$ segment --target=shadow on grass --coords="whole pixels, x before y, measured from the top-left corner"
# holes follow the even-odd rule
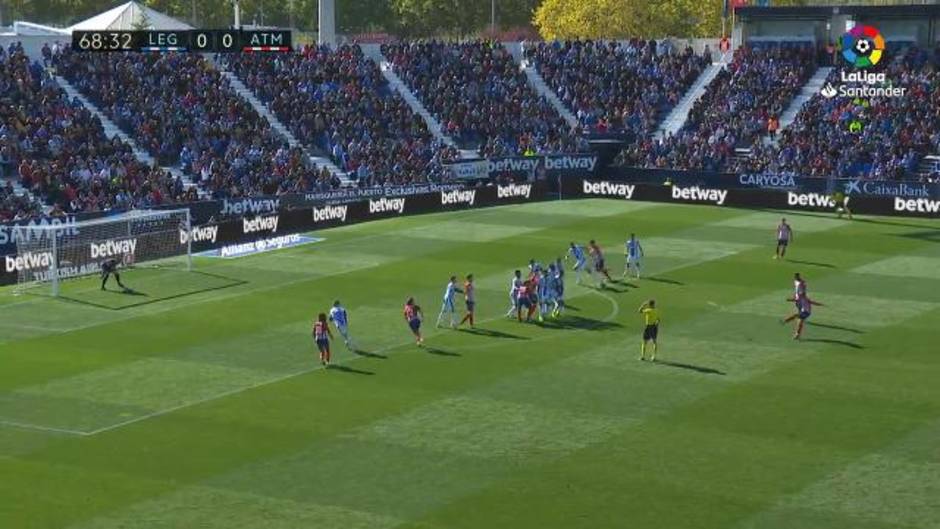
[[[795,264],[799,264],[803,265],[820,267],[834,269],[838,267],[829,263],[824,263],[811,261],[791,259],[786,259],[787,262]]]
[[[533,323],[547,329],[566,330],[609,330],[622,328],[622,324],[612,321],[605,321],[573,315],[565,315],[558,319],[547,319],[542,322],[533,320]]]
[[[864,349],[864,346],[851,342],[843,340],[832,339],[818,338],[805,338],[801,341],[808,342],[812,342],[828,344],[837,345],[848,347],[855,349]]]
[[[706,374],[711,374],[724,376],[726,373],[717,369],[697,365],[665,360],[655,360],[653,363],[655,364],[678,368],[695,371],[696,372]]]
[[[828,329],[844,331],[853,333],[858,334],[864,334],[865,331],[858,329],[843,326],[813,322],[807,322],[807,325],[817,327]]]
[[[658,277],[646,277],[645,280],[651,281],[668,284],[675,285],[684,286],[685,283],[675,280],[666,278]]]
[[[521,340],[528,340],[531,338],[495,330],[476,327],[472,328],[461,328],[456,329],[460,332],[486,337]]]
[[[350,350],[355,354],[362,357],[382,359],[387,359],[388,357],[384,355],[363,350],[354,348]]]
[[[430,354],[441,356],[454,357],[461,357],[461,354],[456,352],[436,347],[426,346],[425,345],[424,350]]]
[[[374,375],[375,373],[371,371],[361,370],[350,366],[339,364],[332,364],[327,366],[327,370],[333,371],[333,370],[342,372],[346,373],[362,375]]]

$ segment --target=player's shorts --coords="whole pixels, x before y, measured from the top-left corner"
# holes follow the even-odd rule
[[[532,302],[530,297],[526,296],[527,297],[518,298],[516,304],[517,308],[523,308],[528,309],[532,307]]]
[[[408,323],[410,328],[415,333],[419,331],[421,323],[421,319],[415,318],[410,320],[409,321]]]
[[[562,286],[563,287],[558,287],[555,292],[555,298],[558,300],[562,300],[564,296],[564,287]]]
[[[603,271],[605,268],[605,264],[603,259],[598,259],[595,263],[595,270],[599,272]]]
[[[339,333],[344,336],[348,335],[348,326],[346,325],[341,325],[337,324],[336,327]]]
[[[644,330],[643,335],[643,340],[646,341],[651,341],[649,340],[656,341],[658,334],[658,324],[654,324],[652,325],[647,325]]]
[[[467,301],[466,302],[466,310],[469,312],[473,312],[475,307],[475,301],[469,300]]]
[[[316,339],[315,341],[319,351],[324,352],[328,350],[329,348],[329,340],[325,338],[320,338],[322,339]]]
[[[455,312],[456,310],[455,308],[453,299],[447,299],[443,301],[442,310],[442,312]]]
[[[807,311],[800,311],[799,313],[799,317],[801,320],[805,320],[809,318],[811,316],[811,312]]]
[[[788,246],[789,239],[778,239],[778,246],[784,246],[784,247]]]
[[[586,261],[582,259],[577,261],[576,262],[574,266],[574,270],[580,270],[586,267]]]

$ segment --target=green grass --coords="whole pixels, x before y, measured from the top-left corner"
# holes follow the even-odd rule
[[[317,232],[324,242],[235,260],[198,259],[198,273],[130,269],[122,279],[143,296],[99,291],[93,279],[66,283],[67,301],[0,290],[0,528],[226,528],[664,528],[817,528],[888,529],[940,527],[940,357],[940,231],[935,221],[888,219],[837,220],[828,216],[788,214],[797,236],[787,261],[772,261],[775,212],[585,200],[536,204],[396,219]],[[559,321],[537,327],[504,319],[510,273],[533,257],[544,261],[562,254],[568,241],[596,238],[607,248],[612,269],[620,273],[622,239],[635,230],[647,250],[646,278],[602,290],[576,286],[569,272],[567,294],[572,310]],[[427,329],[427,348],[415,348],[399,313],[405,297],[415,295],[433,322],[449,274],[476,274],[482,333]],[[320,370],[309,337],[310,319],[337,298],[350,308],[353,334],[364,352],[353,353],[334,343],[339,368]],[[821,302],[801,343],[780,325],[795,270],[807,276],[811,294]],[[664,319],[659,363],[637,362],[641,323],[635,308],[647,298],[656,297]]]

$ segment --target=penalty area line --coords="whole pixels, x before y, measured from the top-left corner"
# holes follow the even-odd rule
[[[323,365],[316,365],[311,368],[286,374],[278,377],[213,395],[166,409],[159,410],[100,428],[86,432],[71,432],[79,435],[88,436],[104,433],[172,413],[234,395],[285,381],[325,369]],[[602,321],[606,323],[613,320],[619,315],[620,305],[614,298],[602,292],[586,289],[586,291],[578,295],[572,296],[572,299],[585,295],[595,294],[609,301],[612,305],[611,311]],[[381,348],[370,352],[374,354],[386,352],[414,344],[414,340],[408,340]],[[447,328],[436,328],[425,337],[436,336],[447,332]],[[356,355],[348,358],[343,362],[337,362],[336,365],[342,365],[365,357]],[[505,315],[483,319],[479,323],[485,323],[505,319]],[[499,344],[495,342],[484,347],[495,346]],[[471,349],[481,349],[485,346],[471,347]],[[585,331],[591,329],[579,329]]]
[[[77,436],[88,436],[93,435],[93,432],[75,430],[45,426],[2,419],[0,419],[0,425],[26,430],[40,431],[45,432],[63,434]]]

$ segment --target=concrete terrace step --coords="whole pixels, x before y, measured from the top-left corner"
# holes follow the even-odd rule
[[[383,75],[391,87],[398,92],[413,111],[424,119],[432,135],[438,140],[451,147],[457,147],[456,142],[448,135],[444,133],[441,123],[435,118],[395,72],[393,66],[382,53],[379,44],[362,44],[361,47],[365,56],[370,59],[378,65]]]
[[[657,139],[661,139],[669,135],[677,133],[683,126],[687,120],[688,116],[696,101],[704,95],[706,87],[712,82],[721,70],[725,67],[725,63],[713,63],[703,71],[676,106],[669,112],[661,124],[654,136]]]
[[[802,106],[807,102],[815,95],[819,93],[828,77],[833,70],[833,67],[821,67],[816,70],[813,75],[801,89],[800,93],[796,96],[780,117],[780,131],[784,130],[794,122]]]
[[[331,174],[338,177],[344,186],[352,185],[353,181],[329,158],[311,153],[309,149],[301,142],[295,136],[254,94],[234,73],[220,68],[222,75],[226,78],[237,95],[249,102],[258,114],[266,119],[274,131],[283,136],[291,147],[298,147],[303,150],[310,163],[318,167],[324,166]]]

